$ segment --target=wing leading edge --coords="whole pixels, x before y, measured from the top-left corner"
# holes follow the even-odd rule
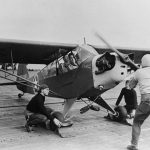
[[[0,39],[0,63],[16,63],[35,64],[48,64],[61,56],[60,50],[62,49],[66,50],[66,52],[70,51],[78,46],[75,44],[67,44],[55,43],[37,42],[33,41],[17,40],[4,40]]]
[[[60,49],[66,50],[66,53],[74,49],[79,45],[77,44],[72,44],[56,43],[52,43],[35,41],[17,40],[0,39],[0,63],[16,63],[35,64],[48,64],[58,58],[61,57]],[[120,48],[116,48],[120,51],[127,54],[132,53],[134,54],[134,59],[135,63],[140,63],[140,61],[143,55],[149,53],[150,53],[150,50],[146,49],[123,48],[119,47]],[[101,54],[107,51],[111,51],[109,48],[91,45],[92,47],[96,49],[99,54]]]

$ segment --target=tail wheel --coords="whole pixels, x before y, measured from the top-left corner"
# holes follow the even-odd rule
[[[127,111],[125,107],[123,106],[119,106],[115,108],[116,113],[118,114],[117,121],[122,121],[126,119],[127,115]]]
[[[18,98],[21,98],[24,94],[19,93],[18,96]]]

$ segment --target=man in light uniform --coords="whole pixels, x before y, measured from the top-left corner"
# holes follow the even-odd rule
[[[134,74],[134,75],[129,84],[130,84],[130,87],[133,87],[137,85],[138,83],[139,87],[141,96],[141,101],[137,109],[136,110],[135,118],[134,119],[132,129],[132,136],[131,145],[130,145],[126,148],[129,150],[138,150],[138,143],[141,130],[141,126],[145,120],[150,114],[150,54],[147,54],[143,56],[141,61],[142,67],[142,68],[137,70]]]

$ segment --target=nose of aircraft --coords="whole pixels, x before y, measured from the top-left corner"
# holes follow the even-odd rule
[[[95,56],[93,59],[92,63],[92,67],[93,79],[94,87],[99,89],[100,85],[101,87],[102,85],[103,89],[109,89],[115,86],[120,82],[126,78],[127,74],[127,65],[121,62],[119,56],[115,53],[110,53],[110,59],[106,60],[105,54],[103,55]]]

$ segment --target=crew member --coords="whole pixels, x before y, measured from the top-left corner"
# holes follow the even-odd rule
[[[63,73],[68,72],[70,70],[69,65],[70,62],[69,61],[68,55],[64,55],[63,57],[63,61],[65,61],[59,65],[60,72]]]
[[[118,98],[116,102],[116,107],[113,109],[116,111],[116,115],[115,115],[108,113],[108,115],[104,118],[110,119],[114,121],[120,122],[130,125],[132,125],[132,123],[130,123],[128,119],[134,118],[135,114],[135,111],[137,107],[137,95],[135,89],[134,91],[134,87],[130,87],[129,85],[129,81],[128,79],[125,83],[125,87],[123,88],[122,89]],[[119,106],[120,103],[123,97],[124,95],[125,104],[126,102],[125,106]]]
[[[137,85],[138,83],[139,87],[141,96],[141,100],[140,104],[136,110],[136,111],[133,123],[132,130],[132,134],[131,145],[130,145],[126,148],[129,150],[138,150],[138,144],[139,138],[141,131],[141,126],[145,120],[150,114],[150,54],[147,54],[143,56],[141,61],[142,67],[143,68],[138,69],[134,74],[132,79],[129,84],[131,88]]]
[[[127,114],[128,119],[129,118],[133,118],[135,114],[135,111],[137,107],[137,96],[136,92],[133,87],[131,89],[129,85],[129,80],[126,80],[125,85],[124,89],[123,87],[118,98],[116,102],[116,106],[118,106],[120,103],[123,97],[124,97],[124,98],[126,105],[124,107],[126,108],[128,116]]]
[[[77,66],[78,66],[74,57],[74,54],[73,53],[69,53],[68,56],[70,64],[69,63],[70,70],[77,68]]]
[[[27,131],[30,132],[32,130],[32,126],[35,125],[37,125],[43,123],[45,124],[47,129],[50,129],[54,131],[58,128],[61,127],[61,122],[51,114],[54,112],[53,109],[44,106],[45,98],[45,96],[47,96],[49,92],[49,89],[47,85],[43,84],[44,85],[41,85],[38,92],[30,101],[26,107],[25,114],[26,119],[27,121],[25,125]]]

